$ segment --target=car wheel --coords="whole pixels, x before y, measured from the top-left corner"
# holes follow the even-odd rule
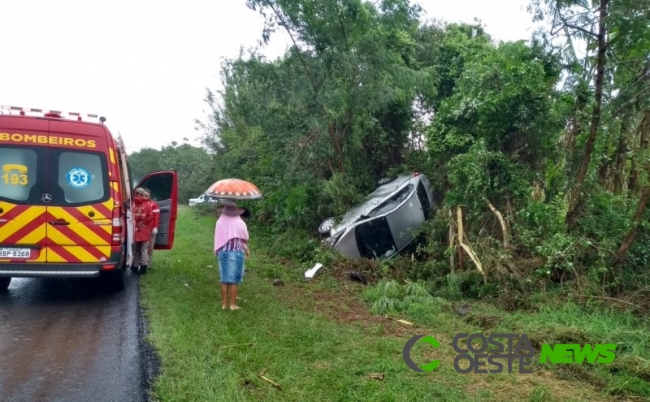
[[[319,233],[323,235],[329,233],[329,232],[332,228],[334,225],[335,221],[336,220],[332,217],[326,219],[320,224],[318,229]]]
[[[0,277],[0,291],[4,291],[7,290],[11,282],[12,277]]]

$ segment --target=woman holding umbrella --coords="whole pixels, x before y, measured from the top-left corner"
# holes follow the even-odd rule
[[[240,309],[236,304],[238,288],[243,279],[244,271],[244,259],[249,256],[248,242],[249,236],[247,226],[241,216],[247,211],[236,206],[234,202],[230,201],[221,208],[221,213],[216,222],[214,240],[214,251],[218,260],[221,286],[222,307],[225,311],[228,301],[228,292],[230,296],[230,310],[236,310]],[[224,198],[255,199],[261,197],[260,190],[250,183],[234,179],[226,179],[213,184],[206,193]]]
[[[230,309],[235,310],[239,309],[236,302],[238,287],[242,282],[244,273],[244,259],[248,254],[248,246],[249,236],[246,224],[240,216],[245,210],[236,207],[235,203],[228,203],[224,207],[220,216],[217,221],[215,229],[215,235],[214,250],[218,260],[221,286],[222,305],[222,309],[226,309],[228,298],[228,293],[230,293]]]

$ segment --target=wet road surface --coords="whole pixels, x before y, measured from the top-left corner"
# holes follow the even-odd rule
[[[138,289],[137,278],[129,272],[127,290],[111,293],[95,279],[13,279],[8,291],[0,294],[0,400],[4,402],[41,401],[86,401],[99,402],[103,401],[136,402],[145,400],[145,378],[142,362],[143,348],[139,334],[141,330],[138,300]]]

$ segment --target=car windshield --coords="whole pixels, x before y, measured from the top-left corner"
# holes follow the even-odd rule
[[[368,213],[367,216],[372,217],[378,216],[386,213],[391,211],[400,205],[403,201],[407,199],[409,195],[412,191],[414,187],[412,184],[410,184],[402,189],[386,201],[375,208]]]

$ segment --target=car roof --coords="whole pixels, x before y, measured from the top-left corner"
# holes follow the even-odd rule
[[[363,215],[368,213],[409,182],[414,179],[419,181],[419,177],[415,177],[411,175],[399,175],[394,180],[379,186],[360,203],[352,207],[343,217],[340,223],[333,228],[332,233],[336,233],[355,222]]]

